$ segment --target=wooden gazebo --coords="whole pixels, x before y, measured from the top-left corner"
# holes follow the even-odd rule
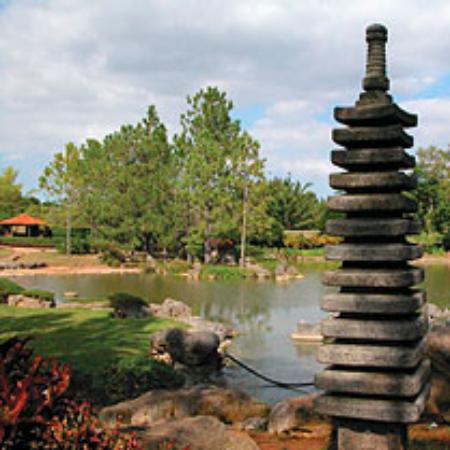
[[[4,235],[15,236],[20,236],[37,237],[48,233],[48,226],[47,222],[41,219],[32,217],[32,216],[25,214],[20,214],[20,215],[0,221],[0,226],[2,230]]]

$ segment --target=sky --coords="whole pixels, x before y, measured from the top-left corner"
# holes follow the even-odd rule
[[[218,86],[234,103],[233,115],[260,142],[268,176],[291,176],[302,183],[311,182],[319,196],[329,195],[328,174],[334,170],[328,159],[333,146],[330,135],[334,124],[332,113],[335,106],[352,105],[358,97],[364,72],[366,46],[365,27],[372,23],[384,23],[389,29],[388,74],[394,99],[404,108],[419,115],[419,127],[411,131],[415,138],[415,148],[433,145],[447,148],[450,138],[450,4],[447,0],[387,0],[383,1],[327,0],[52,0],[0,0],[0,169],[13,164],[26,191],[37,187],[39,176],[54,154],[70,141],[80,144],[88,138],[101,138],[126,123],[136,123],[143,117],[149,104],[154,104],[171,134],[179,129],[179,116],[187,108],[186,97],[209,85]]]

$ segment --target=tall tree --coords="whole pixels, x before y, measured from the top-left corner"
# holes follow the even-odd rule
[[[261,182],[264,178],[263,172],[265,160],[259,157],[259,143],[251,137],[249,133],[243,132],[240,137],[239,143],[233,152],[233,170],[234,182],[241,207],[236,209],[240,214],[240,263],[241,267],[245,267],[246,255],[246,248],[249,228],[253,230],[256,224],[261,224],[265,222],[269,219],[266,214],[266,205],[262,197],[258,195]]]
[[[44,169],[44,173],[39,180],[40,188],[45,191],[48,195],[59,203],[63,207],[65,218],[65,228],[66,232],[65,243],[65,249],[67,254],[71,254],[71,237],[72,233],[73,219],[79,207],[78,199],[81,186],[80,165],[80,156],[79,149],[72,143],[68,143],[65,148],[65,152],[60,152],[55,154],[52,162]]]
[[[22,185],[17,182],[18,172],[11,165],[5,168],[0,176],[0,218],[7,218],[17,214],[20,210],[22,198]]]
[[[190,207],[187,217],[188,225],[186,226],[187,238],[195,241],[201,236],[204,249],[204,262],[209,263],[211,259],[211,248],[210,241],[219,229],[224,230],[230,226],[230,220],[231,216],[228,210],[233,207],[233,191],[232,174],[233,153],[239,144],[240,126],[238,121],[231,118],[232,102],[227,99],[225,93],[220,91],[215,87],[209,87],[187,99],[189,107],[188,111],[181,116],[182,133],[174,138],[183,164],[181,171],[181,180],[180,184],[186,204]]]

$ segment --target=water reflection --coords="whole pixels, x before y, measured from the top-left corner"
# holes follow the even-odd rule
[[[315,360],[316,344],[297,344],[290,339],[290,333],[295,330],[298,321],[317,322],[325,315],[319,308],[319,299],[327,290],[320,282],[320,274],[324,264],[304,264],[301,269],[306,278],[281,285],[271,281],[258,282],[253,280],[193,282],[182,279],[144,274],[98,275],[37,276],[21,278],[20,282],[28,287],[53,290],[60,299],[65,291],[76,291],[82,297],[103,298],[112,292],[125,291],[144,297],[153,302],[160,302],[169,297],[184,301],[192,307],[195,314],[224,322],[239,330],[240,334],[230,351],[236,356],[267,376],[286,382],[302,382],[312,380],[315,372],[319,370],[319,365]],[[240,369],[234,368],[225,371],[231,383],[268,402],[274,402],[294,394],[290,391],[270,387]],[[426,285],[429,301],[440,301],[449,303],[450,281],[450,266],[431,266],[426,268]]]

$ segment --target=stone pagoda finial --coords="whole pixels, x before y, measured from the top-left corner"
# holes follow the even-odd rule
[[[366,75],[363,81],[363,88],[367,91],[381,91],[385,92],[389,90],[389,80],[386,75],[386,54],[387,28],[380,24],[372,24],[366,30],[366,39],[368,46],[366,69]]]

